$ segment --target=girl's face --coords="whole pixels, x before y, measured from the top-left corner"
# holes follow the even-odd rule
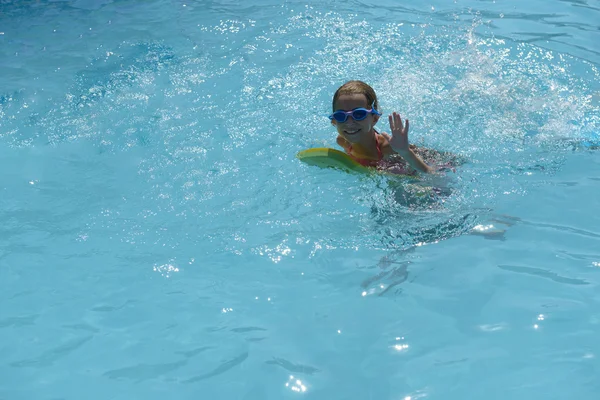
[[[379,117],[379,116],[369,113],[365,119],[358,121],[354,120],[352,116],[348,116],[346,121],[342,123],[332,119],[332,123],[337,129],[338,133],[351,143],[369,143],[372,139],[373,132],[371,132]],[[336,102],[334,111],[342,110],[343,111],[351,111],[357,108],[371,109],[371,105],[364,94],[344,94],[339,96]]]

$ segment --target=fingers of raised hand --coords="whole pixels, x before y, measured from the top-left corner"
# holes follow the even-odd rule
[[[398,130],[403,131],[403,127],[402,120],[401,116],[397,113],[394,113],[395,125]]]
[[[393,131],[403,132],[405,129],[402,120],[401,116],[397,113],[393,111],[393,115],[389,115],[389,119],[390,129]],[[408,128],[408,120],[406,120],[406,131]]]

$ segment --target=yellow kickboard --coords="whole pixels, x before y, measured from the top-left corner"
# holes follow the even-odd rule
[[[323,168],[335,168],[355,172],[368,173],[372,172],[371,169],[360,164],[344,152],[330,148],[313,148],[298,152],[297,157],[305,163]]]

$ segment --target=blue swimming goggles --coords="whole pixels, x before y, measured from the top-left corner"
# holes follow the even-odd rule
[[[340,123],[345,123],[349,115],[356,121],[360,121],[365,119],[369,113],[376,115],[382,115],[375,109],[373,101],[370,109],[361,108],[357,108],[351,111],[344,111],[340,110],[336,111],[331,115],[329,117],[330,120],[334,120]]]

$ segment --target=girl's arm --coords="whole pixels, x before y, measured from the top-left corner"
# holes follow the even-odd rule
[[[422,172],[431,173],[435,170],[425,163],[411,148],[401,152],[397,152],[411,167]]]

